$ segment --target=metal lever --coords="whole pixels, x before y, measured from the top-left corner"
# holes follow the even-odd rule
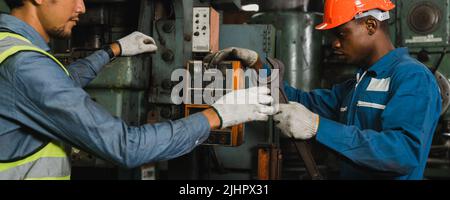
[[[315,180],[323,180],[323,176],[321,175],[319,171],[316,163],[312,155],[311,151],[310,144],[305,141],[298,141],[293,137],[290,138],[293,143],[300,158],[304,161],[306,169],[308,173],[314,181]],[[273,69],[278,69],[279,71],[279,77],[280,102],[285,104],[289,103],[288,99],[284,91],[283,87],[284,81],[283,83],[284,65],[281,61],[267,57],[266,59]],[[269,80],[270,83],[273,80]]]

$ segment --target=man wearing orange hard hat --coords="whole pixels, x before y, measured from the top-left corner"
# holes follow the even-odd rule
[[[285,136],[306,140],[315,138],[319,142],[338,154],[341,170],[340,177],[344,179],[392,179],[401,180],[422,179],[434,132],[436,128],[441,110],[441,100],[438,85],[432,73],[421,63],[410,56],[407,48],[395,48],[389,36],[389,26],[387,21],[390,17],[389,11],[396,7],[390,0],[326,0],[323,23],[316,26],[316,30],[328,30],[331,34],[334,53],[348,63],[360,66],[355,78],[334,86],[331,90],[320,89],[307,92],[285,85],[284,89],[291,103],[280,105],[280,112],[273,117]],[[245,61],[254,61],[250,67],[256,67],[261,62],[257,54],[250,50],[235,48],[233,53]]]

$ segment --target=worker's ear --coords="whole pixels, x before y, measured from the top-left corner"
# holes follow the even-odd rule
[[[379,23],[376,19],[371,16],[370,16],[365,20],[365,24],[367,31],[368,29],[368,34],[371,35],[375,34],[375,33],[379,27]]]
[[[42,5],[45,0],[31,0],[31,3],[35,5]]]

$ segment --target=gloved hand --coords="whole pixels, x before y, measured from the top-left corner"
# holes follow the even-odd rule
[[[269,95],[271,90],[266,87],[253,87],[253,88],[238,90],[228,93],[215,102],[212,106],[218,115],[221,121],[221,125],[220,128],[224,128],[243,123],[251,121],[267,121],[269,115],[274,115],[277,111],[274,107],[266,105],[273,102],[273,98]]]
[[[212,65],[216,65],[225,60],[238,60],[242,61],[242,62],[245,67],[249,67],[252,68],[256,64],[259,59],[258,55],[255,51],[247,49],[235,47],[230,47],[208,55],[204,58],[204,62],[209,64]]]
[[[157,48],[155,40],[151,37],[144,34],[136,31],[125,37],[120,39],[117,41],[120,45],[121,49],[121,56],[132,56],[137,55],[143,53],[150,52],[148,53],[154,52],[158,49]]]
[[[319,124],[319,116],[309,110],[301,104],[296,102],[291,102],[288,104],[280,104],[280,112],[274,116],[274,120],[279,123],[276,127],[280,128],[283,134],[288,137],[293,137],[296,139],[308,140],[316,135]]]

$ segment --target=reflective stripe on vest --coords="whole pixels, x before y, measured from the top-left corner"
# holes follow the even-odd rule
[[[1,63],[9,57],[21,51],[32,51],[40,53],[50,58],[60,66],[69,77],[70,75],[68,71],[64,66],[63,64],[59,62],[56,58],[47,52],[33,45],[30,41],[23,37],[19,35],[10,33],[0,32],[0,63]]]
[[[21,160],[12,162],[0,162],[0,180],[10,179],[19,180],[70,180],[70,170],[71,170],[68,156],[64,150],[63,145],[59,145],[55,142],[49,142],[46,146],[35,153]],[[61,67],[68,76],[70,76],[68,71],[55,57],[43,50],[35,46],[27,39],[17,34],[0,32],[0,65],[9,57],[21,51],[32,51],[40,53],[50,58]]]
[[[55,142],[51,142],[44,147],[44,148],[30,156],[24,159],[15,162],[5,163],[0,163],[0,179],[4,180],[70,180],[70,166],[69,159],[61,145],[57,145]]]

